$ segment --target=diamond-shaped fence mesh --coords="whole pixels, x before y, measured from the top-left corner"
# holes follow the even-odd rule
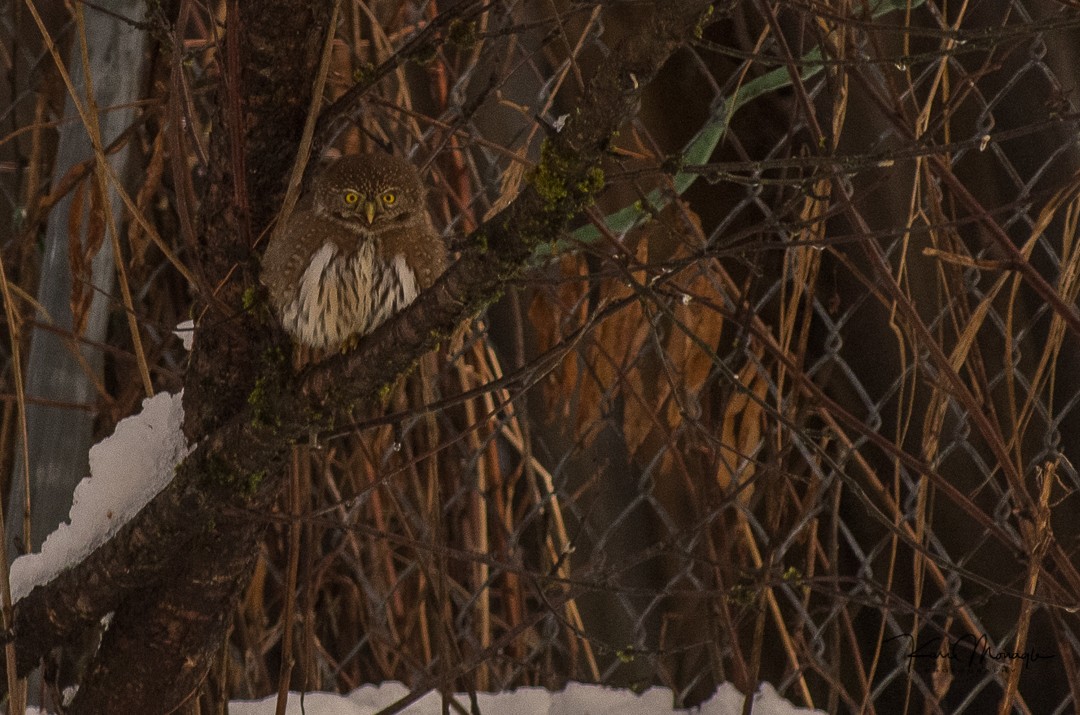
[[[284,631],[293,628],[294,687],[344,689],[387,678],[447,692],[586,681],[625,687],[670,686],[679,704],[694,705],[729,680],[746,692],[768,680],[791,700],[831,711],[1024,712],[1072,712],[1080,692],[1077,439],[1080,417],[1078,288],[1080,8],[1067,1],[720,3],[644,91],[639,112],[612,137],[597,202],[558,245],[538,247],[532,270],[509,278],[503,298],[446,342],[386,397],[384,407],[293,453],[302,509],[276,513],[253,584],[237,612],[221,675],[235,696],[275,691]],[[431,214],[458,249],[533,181],[542,141],[571,122],[600,60],[625,48],[664,2],[384,2],[344,2],[327,88],[327,104],[357,86],[369,87],[332,129],[330,154],[384,147],[413,157],[429,181]],[[18,314],[32,323],[39,232],[56,217],[39,210],[65,89],[39,39],[20,39],[21,3],[9,3],[0,22],[5,39],[0,186],[4,260]],[[139,207],[184,260],[178,192],[163,103],[181,93],[191,179],[199,189],[214,110],[223,11],[193,3],[187,28],[145,17],[159,46],[146,65],[146,98],[131,136],[146,168],[135,187]],[[156,387],[179,388],[183,353],[165,326],[185,316],[185,283],[158,251],[137,234],[124,251]],[[138,399],[135,351],[117,295],[96,415],[103,432]],[[18,442],[9,368],[3,442],[9,462]],[[291,529],[301,529],[299,580],[286,579]],[[166,41],[183,43],[183,71],[170,73]],[[286,591],[297,594],[295,619],[281,622]],[[56,19],[55,38],[71,45],[70,19]]]

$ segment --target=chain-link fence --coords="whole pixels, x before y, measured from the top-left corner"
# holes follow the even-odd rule
[[[419,689],[484,690],[585,681],[635,688],[666,684],[684,706],[699,702],[727,680],[748,692],[765,679],[792,700],[832,711],[989,712],[1069,712],[1080,687],[1075,450],[1078,314],[1080,8],[1069,2],[915,3],[720,3],[644,94],[639,114],[612,139],[599,201],[565,242],[538,250],[533,271],[510,280],[504,298],[446,343],[386,397],[384,408],[294,451],[299,517],[282,504],[217,674],[235,696],[275,691],[284,628],[293,628],[294,688],[345,689],[392,677]],[[380,75],[332,137],[336,153],[389,147],[422,165],[435,221],[458,246],[532,180],[542,141],[571,118],[599,60],[631,40],[661,3],[497,2],[344,2],[328,85],[329,101]],[[149,64],[145,105],[130,138],[144,157],[139,204],[167,238],[183,223],[157,103],[169,92],[183,93],[195,188],[202,177],[200,142],[212,128],[218,14],[201,6],[182,29],[148,16],[155,41],[183,43],[184,72],[171,74],[163,52]],[[10,279],[34,293],[12,266],[32,264],[41,215],[28,227],[11,222],[38,202],[47,148],[31,155],[30,135],[47,145],[63,94],[50,61],[38,53],[12,86],[3,124],[4,259]],[[160,326],[184,316],[184,281],[155,247],[126,246],[154,384],[175,390],[182,349]],[[135,400],[136,353],[117,297],[98,412],[102,430]],[[8,68],[25,50],[12,39],[19,13],[14,2],[4,12]],[[293,527],[301,529],[299,579],[288,584],[286,566]],[[17,442],[13,389],[9,389],[4,434],[9,464]],[[297,594],[295,622],[281,623],[288,591]],[[445,40],[415,41],[441,22]]]

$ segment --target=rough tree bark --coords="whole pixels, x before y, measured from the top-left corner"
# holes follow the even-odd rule
[[[224,634],[228,615],[248,581],[262,527],[250,514],[267,509],[280,493],[288,445],[370,401],[445,336],[496,298],[507,280],[521,273],[535,246],[557,238],[603,186],[601,160],[614,132],[633,115],[640,92],[676,48],[692,37],[710,3],[704,0],[657,3],[650,23],[637,38],[614,48],[590,83],[579,107],[560,132],[546,139],[539,162],[518,199],[474,233],[455,266],[411,307],[374,333],[357,351],[322,362],[299,375],[290,374],[286,346],[259,304],[245,311],[245,293],[258,285],[253,239],[263,232],[278,209],[296,149],[330,12],[330,2],[259,2],[259,13],[240,12],[231,1],[222,60],[221,123],[214,127],[210,186],[200,206],[196,271],[216,295],[200,297],[194,349],[185,382],[186,431],[197,447],[178,469],[174,481],[113,538],[82,563],[35,590],[16,605],[14,634],[20,674],[29,671],[45,653],[95,626],[110,610],[116,613],[69,712],[170,712],[196,691]],[[432,31],[424,41],[441,42],[440,31]]]

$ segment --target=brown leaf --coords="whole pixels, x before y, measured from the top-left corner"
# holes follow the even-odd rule
[[[165,168],[164,130],[158,133],[154,140],[152,152],[145,174],[146,178],[138,190],[135,202],[138,210],[144,217],[148,215],[148,210],[154,197],[160,189],[162,176]],[[144,263],[146,251],[150,244],[138,220],[131,219],[127,232],[128,242],[131,252],[131,265],[133,269],[138,269]]]
[[[93,299],[92,262],[103,243],[105,235],[104,199],[97,183],[88,177],[74,188],[68,220],[69,246],[69,260],[72,284],[70,302],[74,335],[79,336],[84,331],[90,305]],[[89,207],[84,210],[88,190],[90,199]],[[85,234],[83,230],[85,221]]]
[[[628,304],[602,323],[593,333],[583,352],[583,359],[588,368],[580,386],[578,407],[576,415],[575,427],[579,435],[599,420],[603,413],[603,407],[615,394],[624,393],[626,410],[633,410],[632,405],[647,409],[647,405],[642,401],[640,381],[633,379],[639,375],[635,365],[650,329],[645,319],[640,302],[633,302]],[[617,387],[618,383],[624,380],[623,384]]]
[[[538,290],[534,294],[527,311],[529,322],[536,336],[538,351],[544,352],[553,348],[561,342],[564,336],[564,324],[571,323],[570,330],[584,322],[586,307],[584,298],[588,290],[588,283],[581,278],[585,273],[584,261],[578,256],[563,256],[556,268],[564,280],[558,281],[553,291]],[[544,394],[549,413],[556,419],[566,419],[569,415],[570,406],[567,396],[573,395],[580,377],[577,360],[569,354],[551,372],[544,384]],[[573,314],[575,320],[568,320]]]
[[[628,383],[635,388],[625,401],[623,430],[628,446],[641,461],[651,461],[660,449],[665,449],[665,467],[670,467],[671,439],[689,410],[695,420],[701,391],[712,370],[723,324],[722,316],[708,306],[725,302],[718,290],[719,281],[712,275],[713,263],[692,261],[683,272],[665,284],[667,289],[686,296],[687,302],[668,302],[671,318],[662,318],[655,321],[664,350],[663,359],[652,354],[638,361],[633,376],[628,376]],[[658,219],[646,225],[641,232],[641,245],[648,246],[647,254],[659,261],[675,261],[691,257],[691,248],[699,243],[701,228],[699,219],[688,206],[677,204],[665,210]]]
[[[720,430],[721,452],[716,478],[722,489],[740,488],[739,495],[744,502],[753,494],[752,487],[743,486],[750,482],[756,470],[754,457],[760,446],[765,417],[762,402],[766,396],[768,381],[762,373],[759,362],[763,352],[760,346],[754,346],[755,359],[748,359],[737,372],[739,387],[734,391],[724,407]]]
[[[622,392],[627,399],[625,409],[631,409],[630,402],[641,405],[640,384],[631,378],[637,372],[636,363],[651,329],[639,301],[630,302],[603,321],[592,331],[582,351],[582,359],[587,367],[579,389],[579,401],[576,412],[575,429],[579,437],[594,426],[603,414],[603,402]],[[619,277],[601,280],[599,294],[611,301],[618,301],[631,295],[633,290]],[[648,263],[648,246],[646,242],[640,242],[636,256],[640,264]],[[634,277],[639,283],[646,279],[643,273]],[[623,379],[629,380],[617,389],[612,389]]]

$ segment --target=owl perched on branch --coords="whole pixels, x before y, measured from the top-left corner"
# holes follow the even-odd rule
[[[262,283],[268,287],[271,301],[286,331],[300,344],[317,349],[332,349],[349,345],[413,301],[419,291],[429,288],[447,266],[447,248],[433,227],[425,205],[425,191],[416,169],[406,160],[385,154],[343,156],[323,170],[314,182],[309,207],[295,210],[282,230],[273,235],[262,259]]]

